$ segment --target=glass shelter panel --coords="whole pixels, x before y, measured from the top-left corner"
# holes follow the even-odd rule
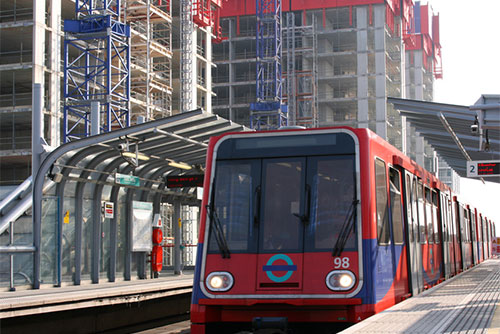
[[[40,250],[40,266],[41,270],[40,275],[41,284],[52,284],[56,283],[57,253],[57,229],[58,213],[58,198],[54,196],[47,196],[42,199],[41,239]]]

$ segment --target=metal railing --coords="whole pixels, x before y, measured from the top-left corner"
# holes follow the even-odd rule
[[[30,106],[31,108],[32,102],[32,94],[30,93],[16,93],[14,94],[6,94],[0,95],[0,107],[7,107],[26,106]]]
[[[31,136],[19,136],[15,135],[17,136],[6,137],[0,138],[0,150],[9,150],[30,149],[31,147]]]
[[[1,23],[6,22],[15,22],[19,21],[32,20],[33,18],[33,8],[15,8],[11,10],[4,10],[0,11],[0,21]]]
[[[33,59],[32,58],[33,54],[32,50],[14,50],[16,51],[1,52],[0,55],[0,65],[13,64],[28,64],[32,63]]]
[[[36,251],[34,245],[19,244],[18,240],[23,238],[16,238],[14,227],[15,220],[24,212],[27,205],[31,200],[30,190],[32,183],[32,176],[27,179],[15,189],[5,198],[0,203],[0,240],[7,245],[0,245],[0,254],[5,259],[4,255],[8,255],[8,264],[7,269],[3,260],[0,273],[8,275],[9,288],[11,292],[15,290],[15,279],[16,275],[22,278],[25,283],[32,284],[32,273],[25,273],[31,269],[23,270],[26,267],[30,268],[31,266],[24,263],[30,261],[15,261],[14,257],[23,254],[32,254]],[[6,281],[0,278],[0,284]],[[17,205],[13,204],[20,199],[20,201]]]

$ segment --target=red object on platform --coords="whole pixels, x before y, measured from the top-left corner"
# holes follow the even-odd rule
[[[161,244],[163,240],[162,230],[159,228],[154,228],[153,231],[153,237],[152,239],[154,244]]]
[[[153,246],[153,247],[151,259],[152,270],[155,272],[160,272],[162,268],[163,252],[163,250],[161,246],[157,245]]]

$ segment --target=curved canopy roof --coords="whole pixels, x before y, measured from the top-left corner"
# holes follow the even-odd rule
[[[481,98],[488,101],[472,106],[464,106],[388,97],[388,102],[392,103],[416,130],[434,149],[445,162],[462,177],[467,177],[466,165],[467,161],[488,160],[500,160],[500,96],[485,96]],[[482,133],[471,133],[471,127],[475,122],[479,123]],[[499,182],[498,178],[488,178],[488,181]],[[486,111],[476,119],[477,111]],[[488,143],[488,149],[485,151],[485,143]],[[496,98],[498,102],[489,103]]]
[[[159,192],[170,195],[181,196],[178,192],[163,190],[165,176],[171,174],[201,174],[205,163],[206,153],[209,138],[230,131],[245,131],[245,127],[200,110],[196,110],[106,133],[82,139],[62,145],[47,156],[53,162],[48,171],[49,178],[57,181],[64,180],[70,180],[78,182],[86,182],[116,186],[114,173],[127,174],[133,174],[141,179],[140,186],[120,185],[148,192]]]

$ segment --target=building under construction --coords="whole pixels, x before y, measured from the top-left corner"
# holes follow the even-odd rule
[[[55,147],[65,142],[90,135],[90,102],[98,102],[101,113],[101,131],[108,131],[141,121],[156,119],[199,107],[211,111],[212,88],[211,71],[213,66],[211,53],[212,41],[220,37],[218,18],[221,2],[212,0],[187,1],[151,0],[75,1],[65,0],[15,0],[0,2],[0,133],[1,181],[3,185],[18,184],[31,175],[31,149],[32,89],[33,83],[42,83],[44,137],[48,145]],[[110,17],[99,21],[95,17]],[[122,33],[115,27],[123,27]]]
[[[0,199],[9,193],[26,193],[29,186],[14,188],[32,174],[32,125],[42,124],[41,136],[46,142],[46,153],[66,142],[97,138],[90,135],[130,129],[130,125],[146,121],[167,122],[163,117],[182,114],[199,108],[240,124],[252,125],[252,117],[270,118],[267,110],[260,114],[258,102],[266,102],[256,87],[268,80],[258,77],[264,72],[271,75],[274,85],[270,103],[279,109],[280,125],[283,118],[288,124],[309,127],[345,125],[370,128],[430,170],[436,170],[435,155],[386,101],[388,96],[432,101],[433,81],[441,76],[438,17],[432,14],[430,7],[411,0],[327,0],[320,2],[292,0],[275,7],[264,15],[257,15],[257,5],[270,5],[272,1],[172,0],[14,0],[0,2]],[[154,209],[164,223],[164,265],[180,268],[180,245],[188,245],[183,254],[183,265],[194,265],[198,205],[180,201],[174,191],[165,196],[163,175],[185,173],[174,169],[187,167],[160,149],[170,138],[183,157],[197,155],[196,165],[186,166],[202,173],[200,153],[205,152],[209,135],[244,129],[232,123],[204,114],[213,121],[215,130],[204,130],[203,121],[196,119],[186,138],[157,128],[152,136],[164,136],[151,145],[131,136],[118,139],[128,152],[117,149],[116,143],[109,147],[110,156],[79,153],[80,165],[60,164],[48,172],[48,178],[58,184],[43,197],[44,214],[41,234],[33,232],[35,225],[28,208],[15,210],[18,216],[0,221],[0,243],[12,246],[19,241],[46,240],[47,246],[29,248],[50,258],[56,258],[52,252],[58,248],[58,267],[51,266],[44,283],[80,282],[86,280],[145,277],[146,252],[133,252],[126,234],[133,200],[155,202]],[[10,271],[30,272],[31,258],[25,253],[0,261],[0,274]],[[142,187],[123,188],[115,183],[119,169],[141,177]],[[154,162],[150,167],[139,166],[139,147],[162,166],[157,174]],[[100,216],[104,203],[113,203],[116,209],[114,218]],[[257,35],[257,27],[263,24],[271,28],[271,35]],[[32,115],[39,115],[40,101],[43,116],[40,122],[32,120]],[[7,204],[0,207],[0,218],[5,219]],[[136,160],[127,159],[123,153],[131,154]],[[198,142],[192,138],[202,133]],[[65,181],[70,185],[64,194]]]
[[[250,104],[256,100],[256,5],[254,1],[233,1],[225,6],[219,1],[116,0],[104,2],[113,19],[131,27],[126,42],[130,50],[124,57],[112,47],[109,60],[105,59],[106,49],[99,38],[89,40],[65,27],[63,20],[80,20],[91,14],[71,1],[47,1],[14,0],[0,4],[0,61],[1,87],[0,91],[1,155],[2,184],[18,183],[30,175],[32,83],[43,82],[44,137],[50,146],[89,134],[86,125],[91,101],[101,101],[101,111],[108,107],[100,81],[121,81],[124,93],[110,96],[126,96],[114,104],[121,105],[123,122],[116,116],[116,125],[112,119],[102,128],[106,131],[141,120],[150,120],[201,107],[241,124],[250,125]],[[288,105],[288,125],[319,126],[342,125],[368,127],[422,163],[426,152],[423,142],[406,141],[415,134],[386,100],[387,96],[431,101],[433,97],[433,80],[442,76],[439,31],[439,17],[433,14],[429,5],[410,0],[332,1],[318,3],[300,1],[289,1],[282,4],[282,41],[283,102]],[[88,68],[97,68],[100,61],[120,71],[107,78],[93,74]],[[95,46],[94,56],[81,50],[81,43]],[[128,63],[118,66],[117,59],[128,58]],[[426,167],[433,168],[427,159]]]
[[[283,50],[281,56],[284,82],[283,97],[288,105],[288,125],[317,126],[344,125],[369,128],[431,170],[435,170],[433,153],[425,148],[424,140],[411,140],[415,135],[391,104],[386,103],[386,96],[401,97],[431,101],[433,97],[433,81],[441,76],[441,49],[439,37],[439,17],[433,14],[429,5],[409,0],[376,0],[364,1],[334,0],[318,2],[298,0],[282,2],[282,25]],[[213,59],[217,66],[214,70],[214,113],[243,124],[250,124],[249,104],[256,100],[255,82],[256,78],[256,7],[254,1],[234,0],[230,6],[223,6],[221,13],[221,25],[226,38],[219,44],[214,45]]]
[[[212,111],[212,43],[220,40],[219,12],[221,5],[220,0],[99,0],[95,1],[49,0],[15,0],[0,2],[0,199],[11,199],[0,207],[0,245],[28,242],[37,238],[30,209],[31,204],[24,206],[31,197],[30,193],[38,167],[32,168],[32,147],[38,147],[32,140],[32,124],[42,126],[39,137],[46,141],[39,146],[47,153],[64,143],[75,142],[95,134],[127,129],[131,125],[199,109]],[[49,191],[43,201],[44,213],[51,212],[55,200],[60,211],[64,209],[65,218],[58,219],[50,214],[42,224],[52,225],[63,221],[67,222],[59,235],[69,241],[67,245],[85,253],[91,248],[90,239],[85,237],[86,233],[108,238],[110,233],[98,231],[98,225],[89,231],[92,212],[100,212],[101,208],[92,211],[88,205],[96,197],[87,191],[80,196],[75,191],[59,196]],[[167,266],[194,265],[194,248],[187,247],[182,253],[183,259],[174,260],[174,239],[180,255],[179,244],[195,244],[198,206],[185,202],[175,204],[171,198],[155,209],[161,217],[166,242],[171,244],[163,249],[163,264]],[[60,267],[58,282],[91,279],[89,256],[80,256],[66,252],[60,264],[71,257],[70,263],[81,263],[70,268]],[[0,265],[0,286],[7,284],[5,273],[21,272],[32,273],[30,255],[3,256]],[[113,247],[109,243],[92,253],[99,258],[115,247],[125,244],[125,233],[115,231]],[[93,172],[82,177],[96,180],[104,175],[95,164],[77,167],[75,173]],[[126,200],[123,191],[113,201],[108,193],[104,196],[124,211],[130,200]],[[131,275],[131,264],[126,271],[123,266],[109,272],[109,265],[104,269],[111,281],[115,271],[119,277]],[[117,165],[126,168],[138,167],[138,162],[125,157],[118,160]],[[116,212],[116,225],[124,224],[129,215]],[[178,236],[174,235],[177,218],[185,224]],[[170,156],[159,160],[166,165],[175,163]],[[16,276],[10,283],[23,284],[27,283]],[[170,166],[166,173],[183,173]],[[178,168],[193,168],[184,164],[177,163]],[[135,142],[130,147],[138,151],[139,143]],[[31,118],[43,114],[39,123]],[[129,138],[125,137],[124,145],[129,149]],[[98,270],[93,270],[94,279],[98,279]],[[129,173],[140,174],[140,168]],[[106,219],[103,226],[108,226],[110,220]],[[198,146],[205,144],[190,140]],[[153,168],[143,168],[145,173]]]

